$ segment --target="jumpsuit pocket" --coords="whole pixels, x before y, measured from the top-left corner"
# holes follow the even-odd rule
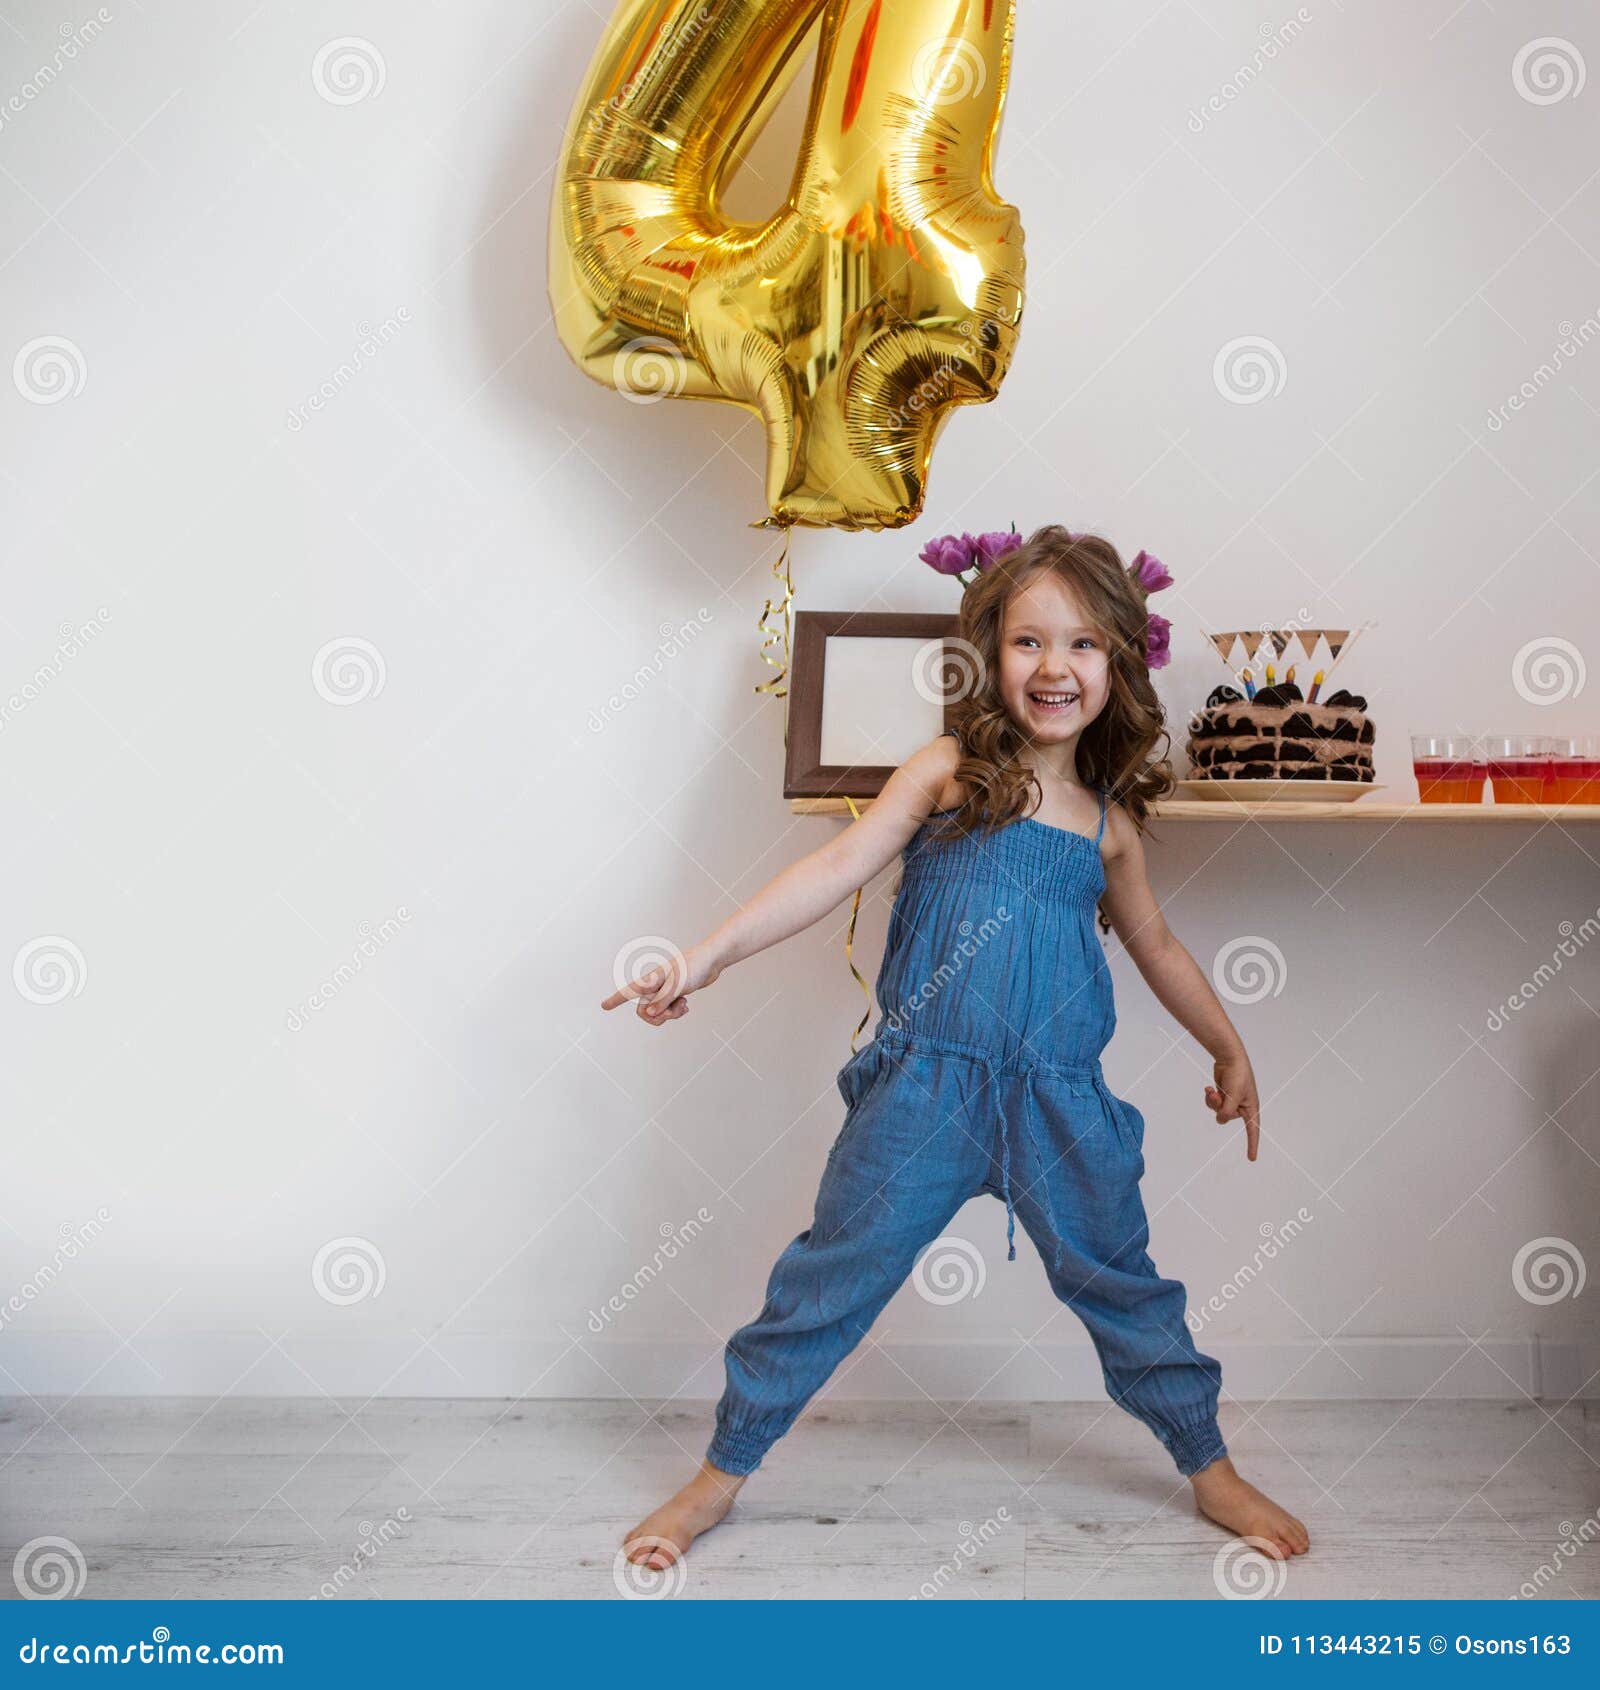
[[[836,1084],[841,1096],[847,1107],[854,1107],[860,1093],[860,1076],[867,1060],[876,1050],[876,1041],[870,1041],[852,1055],[836,1076]]]
[[[1116,1129],[1126,1150],[1133,1156],[1141,1156],[1145,1130],[1144,1116],[1132,1102],[1113,1096],[1112,1100]]]

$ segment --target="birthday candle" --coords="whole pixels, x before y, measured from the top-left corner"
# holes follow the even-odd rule
[[[1295,666],[1291,665],[1286,672],[1285,683],[1286,685],[1294,683],[1295,671]]]
[[[1253,699],[1256,692],[1250,669],[1246,668],[1242,673],[1242,679],[1245,689],[1247,701]]]
[[[1315,702],[1321,684],[1324,678],[1324,671],[1320,669],[1315,673],[1311,687],[1307,697],[1307,702]]]
[[[1265,674],[1267,683],[1269,687],[1274,684],[1274,665],[1269,662],[1266,666]]]

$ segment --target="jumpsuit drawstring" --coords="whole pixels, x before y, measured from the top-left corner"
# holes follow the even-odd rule
[[[1014,1239],[1015,1225],[1015,1208],[1010,1181],[1011,1142],[1001,1098],[998,1069],[994,1059],[985,1054],[984,1059],[994,1097],[1002,1145],[1001,1171],[1002,1193],[1006,1208],[1007,1226],[1008,1262],[1017,1258]],[[1030,1065],[1022,1070],[1024,1093],[1024,1129],[1032,1142],[1032,1104],[1031,1087],[1034,1066]]]

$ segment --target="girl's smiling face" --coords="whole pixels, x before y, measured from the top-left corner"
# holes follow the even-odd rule
[[[1012,595],[1005,609],[1000,640],[999,692],[1008,712],[1034,742],[1043,745],[1072,742],[1103,709],[1109,696],[1109,639],[1103,631],[1093,625],[1074,591],[1052,570],[1042,570]]]

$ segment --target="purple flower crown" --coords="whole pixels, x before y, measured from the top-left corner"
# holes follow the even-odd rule
[[[998,531],[974,536],[968,533],[942,535],[929,542],[918,556],[938,573],[959,578],[965,589],[1004,556],[1017,549],[1022,539],[1014,527],[1010,532]],[[1172,585],[1174,578],[1159,559],[1141,549],[1127,571],[1145,596]],[[1164,667],[1171,659],[1171,622],[1157,613],[1148,612],[1145,659],[1149,669]]]

